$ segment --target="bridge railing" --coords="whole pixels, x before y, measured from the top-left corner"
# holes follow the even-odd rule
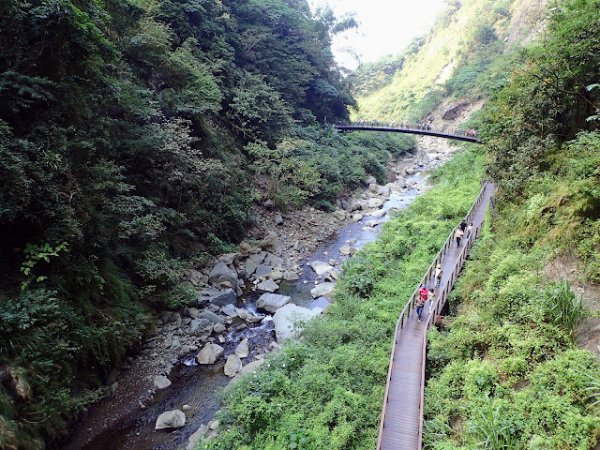
[[[432,128],[429,124],[425,123],[394,122],[369,121],[360,120],[355,122],[339,122],[334,126],[343,127],[360,127],[379,128],[383,130],[392,129],[396,129],[417,132],[426,131],[433,132],[437,131]],[[475,139],[477,138],[477,132],[462,131],[458,130],[447,134],[451,135]]]
[[[427,285],[433,277],[436,267],[453,243],[454,237],[459,224],[449,234],[444,244],[432,262],[401,312],[394,331],[394,340],[392,346],[385,391],[377,445],[377,449],[381,449],[381,441],[385,424],[385,413],[389,395],[390,383],[392,379],[393,364],[395,360],[395,350],[398,342],[399,334],[415,308],[419,293],[420,285]],[[480,235],[483,223],[472,231],[470,236],[466,239],[457,264],[442,291],[437,293],[435,303],[426,324],[428,330],[433,324],[432,318],[440,314],[445,305],[450,291],[461,269],[476,238]],[[420,421],[419,426],[419,448],[421,448],[423,417],[424,391],[426,348],[427,342],[425,336],[422,367],[423,373],[421,379]],[[484,199],[488,183],[484,182],[479,193],[463,220],[469,224],[475,210]]]

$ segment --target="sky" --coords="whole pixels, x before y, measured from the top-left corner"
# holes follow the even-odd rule
[[[445,0],[308,0],[313,10],[320,6],[329,5],[338,17],[350,12],[354,12],[360,28],[342,34],[336,37],[333,44],[333,50],[337,61],[341,66],[353,69],[357,66],[356,59],[350,55],[354,53],[359,55],[361,62],[373,62],[388,54],[398,54],[408,45],[413,38],[425,34],[432,26],[438,13],[443,9]]]

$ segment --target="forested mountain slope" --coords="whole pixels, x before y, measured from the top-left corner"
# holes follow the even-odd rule
[[[486,89],[505,75],[509,69],[508,64],[495,61],[503,54],[512,51],[538,34],[543,29],[547,2],[538,0],[465,0],[447,2],[446,9],[439,15],[433,28],[427,35],[417,38],[398,56],[385,58],[376,63],[362,65],[349,78],[353,93],[357,96],[360,107],[354,116],[367,120],[401,120],[420,121],[428,114],[445,98],[465,98],[474,99],[485,94]],[[486,72],[493,65],[495,70]]]
[[[333,61],[329,43],[333,33],[355,25],[352,20],[337,21],[327,9],[314,16],[305,1],[264,0],[182,1],[8,0],[0,2],[0,271],[0,375],[0,447],[35,449],[63,438],[66,423],[90,401],[102,394],[107,375],[140,340],[151,319],[149,308],[176,308],[194,299],[197,293],[181,278],[187,266],[198,267],[239,240],[256,219],[250,212],[251,203],[270,195],[277,205],[297,208],[308,202],[329,209],[341,192],[359,186],[368,171],[382,181],[390,151],[411,148],[411,140],[383,139],[378,150],[369,153],[355,137],[334,136],[319,124],[347,118],[347,106],[354,103]],[[253,177],[274,178],[283,188],[274,193],[253,189]]]

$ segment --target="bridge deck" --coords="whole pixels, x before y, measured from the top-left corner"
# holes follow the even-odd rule
[[[421,135],[438,137],[465,142],[476,143],[480,143],[480,141],[477,137],[464,134],[454,133],[448,133],[418,128],[406,127],[398,127],[379,125],[337,124],[339,125],[335,125],[335,129],[343,132],[360,131],[369,131],[390,132]]]
[[[384,419],[379,448],[387,450],[413,450],[420,449],[421,437],[421,405],[424,382],[425,344],[427,328],[429,323],[429,300],[423,312],[422,321],[418,323],[416,313],[412,313],[403,327],[398,330],[396,337],[396,344],[391,364],[391,378],[388,384],[388,392],[387,401],[384,408]],[[463,248],[466,243],[463,239],[459,248],[454,241],[442,258],[442,264],[443,272],[440,285],[435,292],[449,292],[463,262],[461,255]],[[487,207],[495,189],[493,185],[487,185],[484,191],[482,201],[474,208],[470,219],[476,229],[480,227],[484,220]]]

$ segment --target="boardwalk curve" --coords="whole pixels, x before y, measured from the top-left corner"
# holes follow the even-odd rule
[[[476,238],[480,235],[487,209],[496,189],[494,184],[486,181],[464,220],[468,223],[473,223],[474,229],[469,239],[463,238],[462,246],[457,246],[454,239],[454,229],[435,258],[419,284],[424,284],[429,287],[433,285],[433,277],[437,263],[442,263],[443,273],[440,284],[436,290],[436,299],[430,315],[430,300],[425,306],[421,322],[418,322],[414,308],[419,294],[417,288],[402,311],[396,326],[392,348],[377,445],[377,450],[411,450],[422,449],[423,412],[427,331],[433,325],[435,316],[441,314],[450,292]]]
[[[414,124],[404,124],[400,125],[372,122],[358,122],[354,123],[341,123],[334,125],[335,129],[343,132],[362,131],[394,132],[399,133],[420,135],[438,137],[465,142],[476,143],[481,143],[477,136],[471,135],[465,132],[461,132],[457,131],[453,133],[448,133],[430,129],[426,126]]]

